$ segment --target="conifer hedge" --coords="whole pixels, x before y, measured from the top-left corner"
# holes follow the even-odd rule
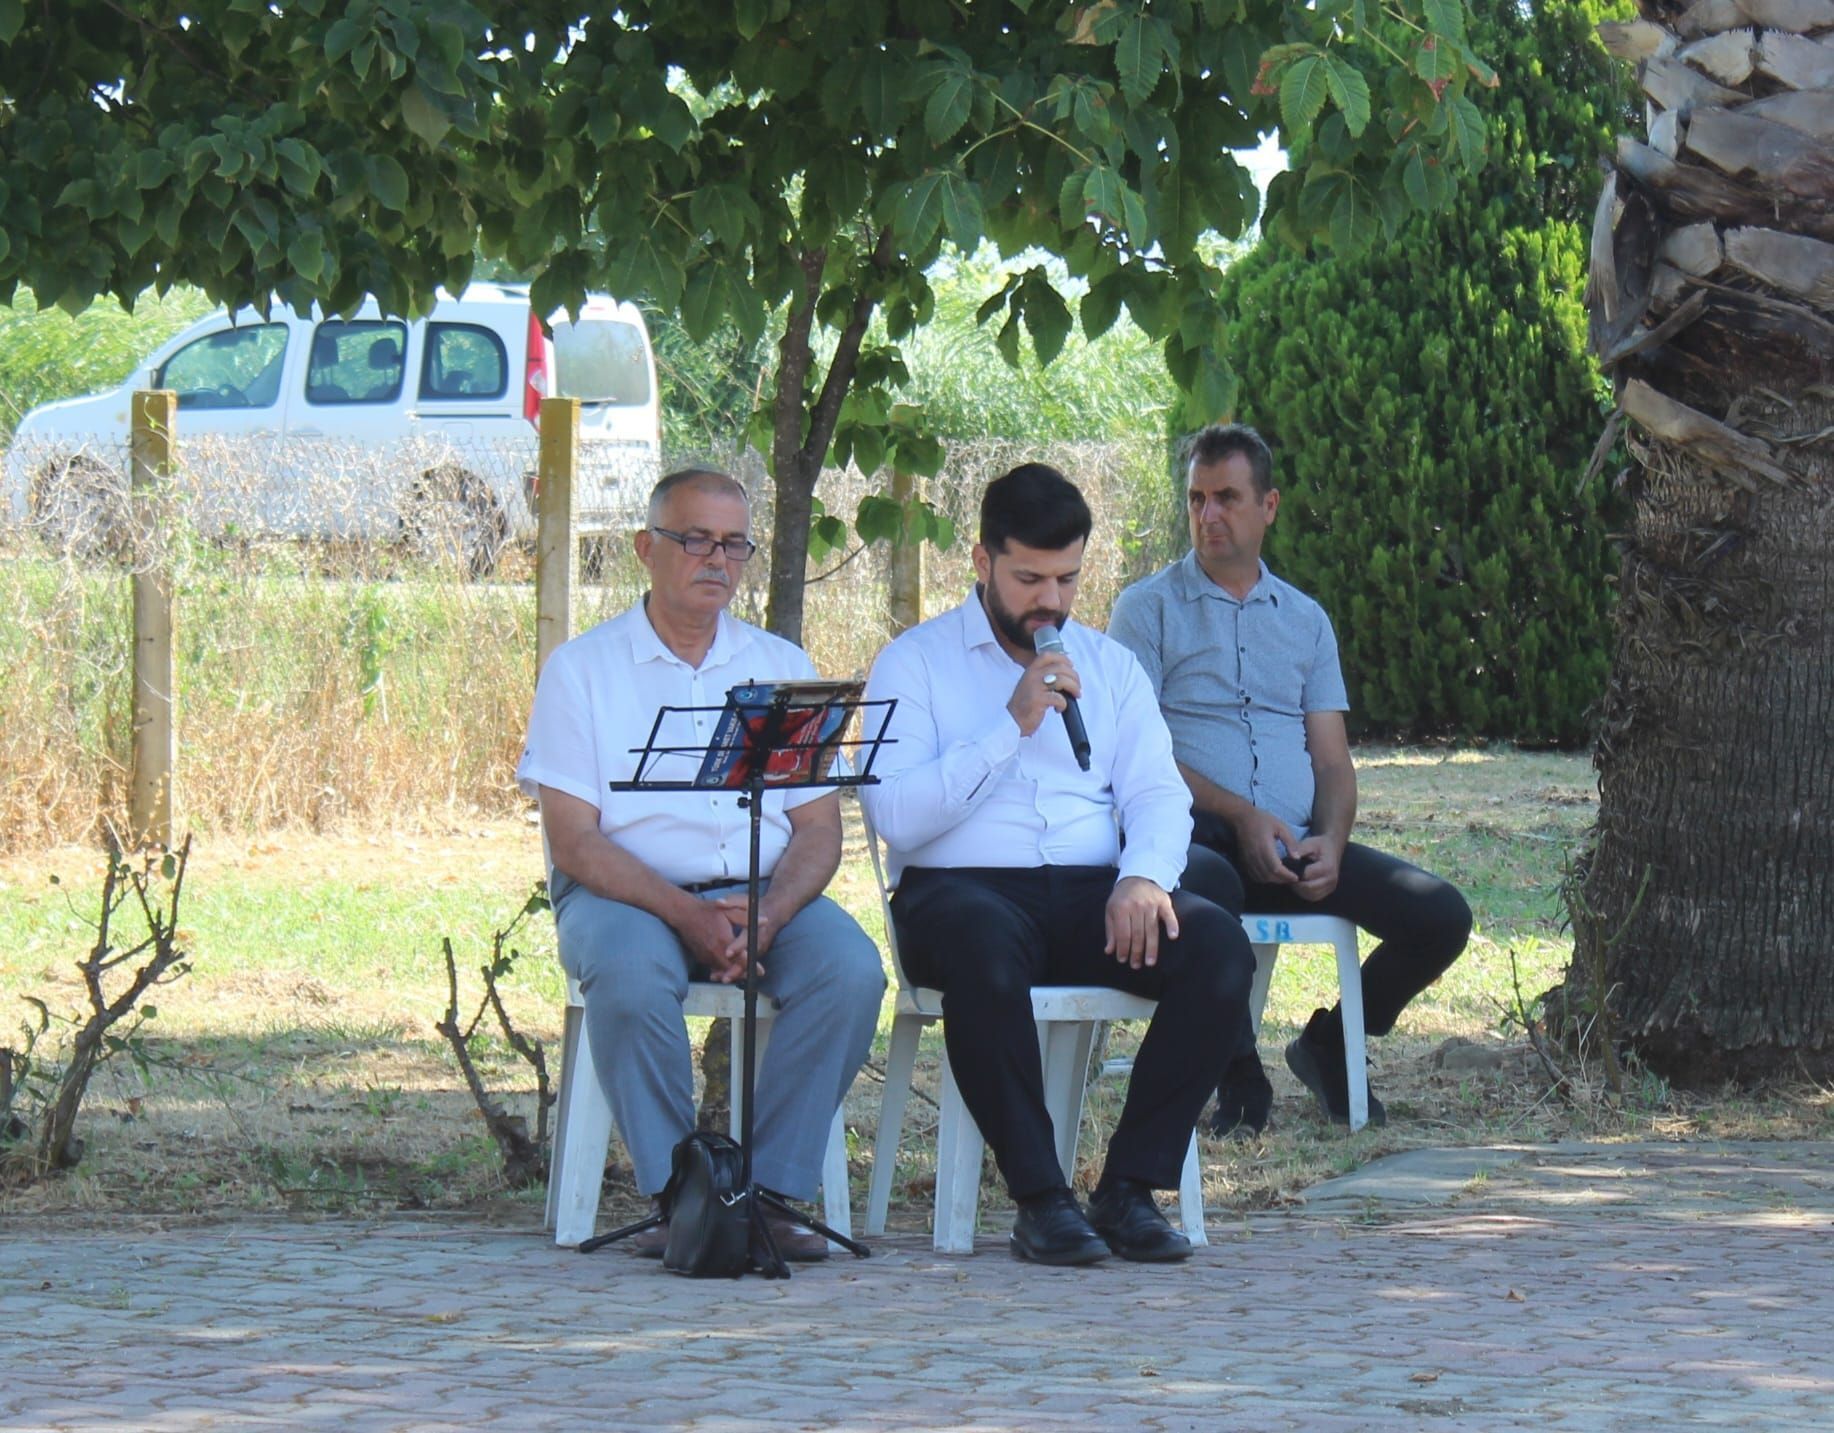
[[[1626,97],[1593,31],[1615,9],[1590,0],[1474,0],[1474,46],[1500,73],[1490,112],[1490,164],[1440,212],[1410,221],[1395,238],[1354,259],[1298,255],[1269,237],[1225,276],[1241,420],[1256,425],[1274,446],[1282,506],[1266,550],[1270,567],[1322,601],[1335,621],[1353,704],[1352,729],[1364,734],[1490,736],[1543,746],[1580,744],[1606,677],[1611,574],[1610,513],[1598,484],[1580,483],[1607,411],[1608,393],[1585,351],[1585,238],[1598,182],[1595,160],[1621,122]]]

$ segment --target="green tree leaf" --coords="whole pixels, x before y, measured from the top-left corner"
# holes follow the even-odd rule
[[[1295,60],[1287,69],[1280,83],[1279,100],[1282,122],[1290,136],[1304,136],[1320,112],[1329,93],[1328,72],[1323,56],[1310,54]]]
[[[711,232],[720,242],[733,249],[739,248],[744,242],[750,225],[757,218],[757,206],[744,189],[735,184],[714,184],[697,189],[690,198],[689,209],[690,220],[697,229]]]
[[[287,247],[287,262],[307,283],[316,283],[324,272],[324,248],[322,235],[314,230],[298,234]]]
[[[1429,34],[1420,44],[1415,53],[1414,64],[1415,72],[1433,88],[1436,96],[1442,92],[1444,87],[1457,73],[1460,61],[1453,45]]]
[[[897,542],[905,530],[905,508],[896,500],[882,495],[874,494],[864,497],[859,503],[856,514],[855,527],[861,539],[868,544],[880,541]]]
[[[944,171],[942,191],[943,222],[950,241],[966,254],[973,252],[983,233],[984,219],[979,190],[958,170]]]
[[[1166,57],[1166,27],[1164,22],[1147,16],[1144,12],[1135,11],[1123,22],[1115,44],[1115,64],[1122,92],[1131,103],[1141,104],[1149,97],[1160,79]]]
[[[443,109],[436,100],[427,94],[419,80],[403,94],[401,105],[402,118],[410,130],[431,146],[440,144],[451,129],[451,124]]]
[[[901,123],[903,109],[908,100],[908,81],[901,66],[889,57],[873,51],[862,65],[858,79],[860,105],[867,124],[875,137],[887,137],[895,134]]]
[[[1339,188],[1330,210],[1330,232],[1333,249],[1342,255],[1353,256],[1365,250],[1378,236],[1381,228],[1379,212],[1370,194],[1355,180],[1347,180]]]
[[[1466,9],[1464,0],[1425,0],[1424,5],[1427,27],[1432,33],[1446,39],[1463,43],[1466,38]]]
[[[1464,163],[1474,169],[1481,165],[1487,145],[1487,132],[1483,119],[1469,99],[1462,95],[1456,95],[1450,103],[1449,123],[1454,149]]]
[[[901,247],[912,252],[924,251],[935,239],[945,220],[945,192],[949,178],[944,172],[934,171],[917,178],[907,185],[894,210],[893,231]]]
[[[370,191],[383,206],[398,213],[405,211],[409,198],[409,184],[406,172],[400,162],[391,154],[370,155],[367,164]]]
[[[1359,70],[1338,55],[1330,54],[1323,57],[1325,78],[1331,99],[1342,115],[1351,136],[1360,137],[1367,126],[1372,111],[1368,84]]]
[[[1019,291],[1019,305],[1025,326],[1032,339],[1035,352],[1041,364],[1049,364],[1061,351],[1072,327],[1071,315],[1062,298],[1038,270],[1035,278],[1028,278]]]
[[[924,109],[925,130],[932,143],[941,144],[953,138],[967,122],[971,110],[974,87],[973,77],[964,67],[950,62],[939,66]]]

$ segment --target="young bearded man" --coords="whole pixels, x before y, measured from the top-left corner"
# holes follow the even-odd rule
[[[1150,687],[1125,649],[1069,619],[1092,517],[1078,490],[1053,468],[1027,463],[987,487],[973,559],[979,582],[959,607],[896,638],[878,656],[867,697],[897,699],[890,735],[861,798],[891,853],[894,919],[907,975],[943,992],[944,1037],[954,1078],[1019,1207],[1011,1244],[1019,1257],[1052,1264],[1086,1264],[1111,1252],[1140,1262],[1184,1259],[1191,1247],[1161,1214],[1152,1191],[1176,1186],[1194,1125],[1235,1046],[1219,1044],[1217,1030],[1243,1031],[1254,959],[1239,922],[1209,902],[1177,889],[1188,847],[1191,805]],[[1159,1001],[1135,1062],[1127,1095],[1087,1217],[1065,1184],[1046,1107],[1030,989],[1043,984],[1102,984]],[[1065,721],[1072,698],[1087,729],[1088,769],[1075,754]],[[1046,624],[1061,630],[1063,651],[1038,652],[1034,638]]]
[[[1343,720],[1348,703],[1331,622],[1317,602],[1270,573],[1260,554],[1279,507],[1270,450],[1253,428],[1231,425],[1206,428],[1191,441],[1185,477],[1192,550],[1186,558],[1126,590],[1116,601],[1107,631],[1135,654],[1155,690],[1194,800],[1196,842],[1186,883],[1233,912],[1322,913],[1346,917],[1380,941],[1361,970],[1366,1032],[1386,1035],[1406,1005],[1458,958],[1469,935],[1472,915],[1456,888],[1415,866],[1350,840],[1356,809],[1356,778]],[[1287,1064],[1333,1121],[1349,1122],[1341,1009],[1317,1010],[1286,1052]],[[1251,1041],[1220,1084],[1216,1131],[1263,1129],[1271,1106],[1271,1089]],[[1371,1092],[1369,1122],[1383,1125],[1386,1111]]]

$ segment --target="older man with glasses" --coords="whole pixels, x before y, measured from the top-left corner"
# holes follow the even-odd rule
[[[596,1073],[605,1086],[641,1192],[654,1198],[668,1180],[672,1147],[694,1127],[692,1064],[681,1008],[691,980],[737,981],[745,975],[749,825],[737,792],[612,793],[609,783],[630,780],[662,707],[718,709],[732,685],[753,681],[813,678],[817,672],[803,650],[728,614],[740,570],[754,552],[745,490],[725,473],[689,468],[659,481],[634,550],[651,578],[641,602],[556,649],[541,674],[517,781],[539,803],[553,864],[552,891],[562,964],[580,985]],[[838,796],[833,790],[805,789],[766,793],[760,856],[759,985],[779,1011],[758,1079],[753,1164],[758,1183],[792,1199],[813,1199],[832,1116],[869,1050],[885,983],[879,953],[850,916],[822,893],[838,866],[842,839]],[[717,716],[702,709],[665,718],[659,744],[684,748],[706,745]],[[786,1258],[824,1257],[826,1241],[787,1224],[773,1231]],[[645,775],[691,781],[699,760],[684,755],[662,758]],[[666,1227],[632,1238],[638,1253],[661,1255]]]

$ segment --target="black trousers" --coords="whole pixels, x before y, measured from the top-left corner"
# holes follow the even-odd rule
[[[1156,1188],[1176,1188],[1192,1129],[1247,1028],[1246,1009],[1254,958],[1240,923],[1207,900],[1182,890],[1172,896],[1181,931],[1175,942],[1161,937],[1157,965],[1136,970],[1105,953],[1104,909],[1119,874],[1113,867],[907,868],[891,903],[903,965],[911,980],[943,991],[944,1039],[957,1084],[1015,1199],[1062,1187],[1030,998],[1032,986],[1057,984],[1105,986],[1160,1002],[1136,1057],[1123,1111],[1108,1146],[1106,1175],[1136,1179]]]
[[[1405,1006],[1455,962],[1467,943],[1473,919],[1465,899],[1450,883],[1400,859],[1355,842],[1347,844],[1335,889],[1319,901],[1307,901],[1285,886],[1247,882],[1240,873],[1237,843],[1227,824],[1199,813],[1183,885],[1238,917],[1246,910],[1276,914],[1324,914],[1345,917],[1380,941],[1361,968],[1366,1034],[1378,1036],[1389,1033]]]

